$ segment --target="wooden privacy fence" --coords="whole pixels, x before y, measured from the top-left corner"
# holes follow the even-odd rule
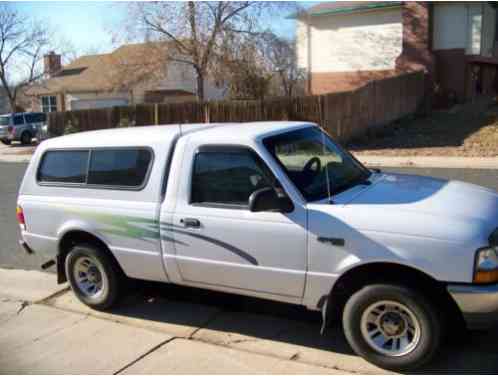
[[[49,133],[55,136],[75,132],[99,129],[162,124],[232,122],[243,122],[273,120],[288,120],[309,121],[318,123],[339,141],[346,142],[355,137],[365,134],[369,129],[387,124],[418,111],[423,103],[425,91],[425,78],[423,72],[416,72],[370,82],[356,90],[322,95],[292,98],[274,98],[266,100],[201,102],[163,104],[146,104],[99,109],[81,110],[49,113]]]

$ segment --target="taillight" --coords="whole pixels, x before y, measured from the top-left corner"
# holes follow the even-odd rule
[[[14,128],[12,126],[9,126],[8,125],[7,130],[9,133],[13,133]]]
[[[21,206],[17,206],[16,211],[16,216],[19,224],[25,229],[26,226],[25,221],[23,210]]]

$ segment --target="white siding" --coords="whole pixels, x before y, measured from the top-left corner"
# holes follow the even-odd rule
[[[80,93],[72,93],[66,94],[65,100],[66,106],[66,110],[71,110],[95,108],[102,108],[128,104],[129,100],[129,94],[125,92],[82,92]]]
[[[434,28],[433,45],[435,50],[450,49],[465,49],[466,54],[482,54],[486,56],[491,56],[494,46],[496,18],[496,11],[487,2],[463,3],[451,3],[439,2],[434,4]]]
[[[308,58],[311,62],[312,72],[342,72],[368,70],[387,70],[395,68],[395,60],[402,52],[402,25],[401,8],[393,10],[373,11],[364,13],[323,16],[313,17],[310,30],[311,38],[311,54]],[[299,66],[307,68],[307,53],[306,28],[303,22],[298,22],[297,38]]]
[[[465,48],[467,39],[467,11],[465,3],[448,3],[442,2],[434,4],[434,29],[433,46],[434,50]]]
[[[307,23],[301,20],[297,20],[296,27],[296,51],[297,57],[298,67],[302,69],[308,69],[308,28]]]
[[[481,43],[482,21],[482,6],[480,2],[468,5],[468,30],[469,36],[466,48],[466,53],[469,54],[477,55],[481,53]]]
[[[484,2],[483,7],[484,12],[483,15],[483,20],[482,31],[483,29],[482,38],[482,49],[481,53],[486,56],[492,56],[493,51],[494,47],[495,36],[496,18],[496,10],[488,4]]]
[[[193,67],[185,63],[173,62],[168,63],[166,74],[161,78],[152,78],[134,86],[134,99],[136,103],[142,103],[144,100],[145,92],[149,90],[183,90],[192,93],[196,96],[197,90],[197,81],[195,72]],[[205,100],[215,100],[224,99],[227,90],[223,87],[219,88],[211,80],[205,80],[204,88]]]

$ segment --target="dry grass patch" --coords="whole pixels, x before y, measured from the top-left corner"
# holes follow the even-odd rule
[[[489,100],[481,100],[474,103],[454,107],[450,110],[433,112],[429,117],[401,121],[392,124],[375,134],[349,144],[349,148],[359,154],[370,155],[403,156],[450,156],[473,157],[498,157],[498,106],[494,100],[490,105]]]

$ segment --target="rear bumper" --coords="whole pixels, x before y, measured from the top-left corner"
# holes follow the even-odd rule
[[[449,284],[448,290],[460,309],[469,329],[486,329],[498,325],[498,284],[492,285],[467,285]]]
[[[56,257],[58,253],[58,239],[54,237],[44,236],[32,233],[22,230],[20,243],[22,247],[26,249],[21,243],[23,243],[30,249],[35,253],[41,257],[48,259],[52,259]]]

